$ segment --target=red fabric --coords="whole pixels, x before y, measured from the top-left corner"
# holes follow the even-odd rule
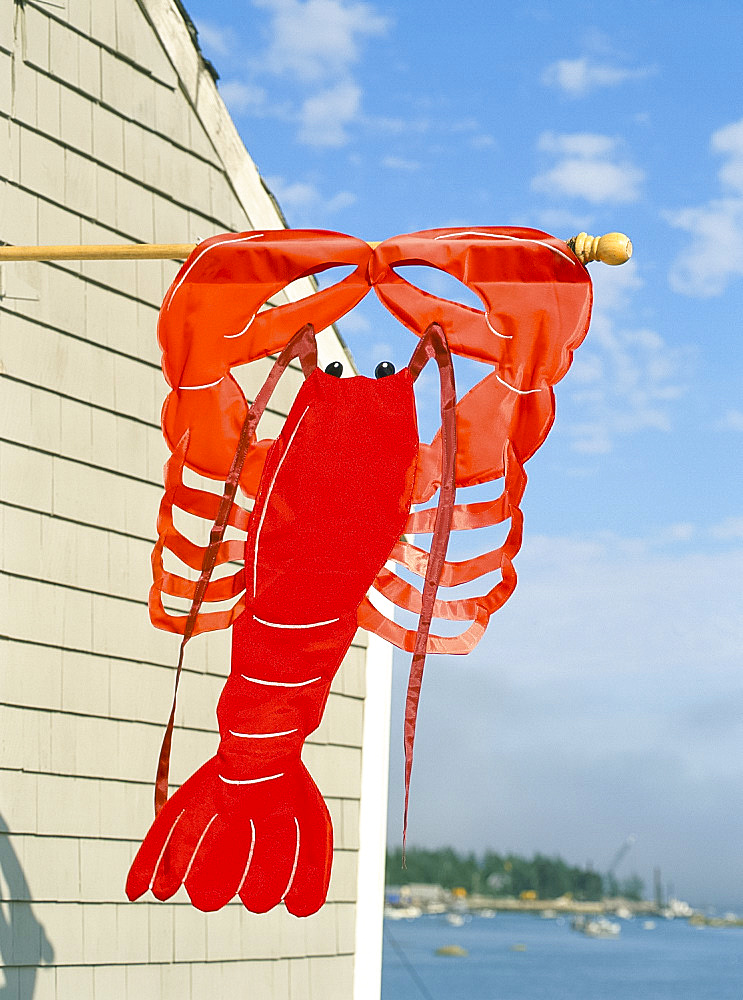
[[[409,805],[409,796],[418,709],[431,622],[437,604],[436,595],[442,576],[452,519],[455,495],[455,468],[457,449],[456,410],[456,391],[452,359],[444,332],[438,324],[432,322],[411,360],[410,369],[414,379],[429,359],[435,358],[439,371],[442,450],[440,495],[433,526],[431,547],[425,570],[424,586],[420,604],[420,615],[407,687],[404,729],[405,771],[405,791],[403,829],[403,865],[405,861]]]
[[[333,677],[356,632],[358,607],[403,529],[410,508],[418,439],[410,370],[381,379],[338,379],[315,368],[300,390],[281,433],[267,457],[245,546],[245,609],[233,626],[232,670],[217,708],[221,740],[217,754],[180,788],[159,813],[132,866],[127,884],[129,898],[136,898],[150,887],[157,898],[169,898],[183,882],[195,905],[205,910],[220,907],[237,893],[248,908],[260,912],[282,902],[297,916],[315,912],[326,898],[332,856],[332,828],[327,810],[299,755],[305,738],[319,725]],[[166,779],[172,712],[158,776],[158,791]],[[195,621],[200,609],[195,601],[188,621]],[[214,552],[222,541],[214,535]]]
[[[491,617],[517,585],[513,562],[521,543],[524,464],[545,440],[554,418],[553,385],[564,375],[587,329],[592,293],[586,270],[564,243],[537,230],[485,227],[428,231],[389,239],[375,248],[343,234],[309,231],[226,234],[201,243],[180,270],[163,303],[158,331],[170,393],[162,410],[163,432],[174,455],[167,464],[149,607],[155,625],[188,636],[234,623],[232,671],[219,704],[220,750],[163,806],[132,867],[126,889],[132,899],[151,888],[158,898],[168,898],[183,882],[197,907],[214,910],[238,893],[249,909],[264,910],[283,900],[294,914],[312,913],[325,899],[333,836],[326,807],[298,755],[304,738],[319,724],[332,677],[359,623],[413,654],[406,712],[406,814],[417,708],[425,656],[431,652],[467,653],[480,640]],[[388,310],[422,340],[409,369],[382,379],[337,379],[315,370],[308,376],[276,442],[253,440],[256,413],[271,391],[265,387],[251,409],[232,372],[233,367],[280,351],[303,322],[322,330],[373,290]],[[422,361],[434,355],[441,365],[442,430],[429,445],[418,445],[411,385]],[[412,264],[444,270],[481,298],[482,311],[423,292],[399,273]],[[498,548],[458,563],[445,560],[448,532],[508,521],[507,539]],[[339,265],[354,268],[344,279],[297,302],[276,305],[274,297],[292,281]],[[445,340],[454,352],[484,363],[484,377],[457,405]],[[176,531],[173,508],[218,520],[209,545],[200,547]],[[372,584],[396,604],[420,615],[418,630],[406,629],[379,613],[364,595]],[[227,523],[248,530],[244,572],[210,582],[211,567],[234,559],[240,545],[222,538]],[[455,504],[454,489],[504,477],[503,491],[492,501]],[[437,599],[437,586],[455,587],[495,571],[500,576],[490,590],[476,597]],[[185,467],[228,484],[222,501],[182,483]],[[165,549],[202,574],[196,583],[163,569]],[[433,617],[463,621],[466,629],[454,638],[429,633]],[[175,700],[158,774],[158,805],[164,801]],[[383,566],[390,556],[424,580],[422,591]],[[174,615],[163,606],[162,594],[192,599],[189,615]],[[243,493],[257,498],[252,514],[233,505],[238,480]],[[404,531],[433,535],[429,551],[400,538]],[[204,611],[201,605],[238,598],[228,610]],[[411,513],[411,504],[426,503],[439,490],[437,506]],[[273,725],[271,739],[256,737]]]
[[[591,299],[586,297],[587,273],[566,244],[540,231],[522,228],[457,228],[426,231],[386,240],[374,250],[370,276],[380,300],[406,327],[419,334],[433,321],[442,325],[452,352],[496,365],[502,377],[517,389],[533,389],[554,383],[566,373],[574,350],[586,334]],[[437,268],[455,277],[480,298],[485,308],[481,311],[424,292],[401,277],[396,269],[414,264]]]
[[[316,366],[316,346],[313,326],[307,324],[293,338],[281,354],[245,418],[212,529],[209,544],[205,549],[199,579],[194,584],[164,572],[160,563],[159,589],[172,595],[190,597],[192,601],[188,615],[185,619],[176,675],[172,708],[161,748],[155,786],[155,813],[159,813],[167,798],[170,753],[176,706],[177,693],[182,667],[185,646],[195,631],[201,606],[204,601],[221,601],[238,594],[244,589],[244,584],[236,576],[209,583],[215,564],[238,555],[233,542],[222,542],[227,524],[236,520],[231,514],[243,465],[258,423],[281,376],[292,359],[299,356],[306,374]],[[234,617],[236,608],[243,609],[245,601],[241,601],[228,613]],[[176,534],[173,528],[171,504],[171,534]],[[183,536],[177,535],[182,543],[187,542]]]
[[[163,409],[163,431],[172,450],[187,428],[190,432],[188,467],[220,480],[227,475],[247,409],[245,397],[229,369],[279,351],[304,323],[311,323],[318,332],[350,310],[368,291],[366,272],[370,247],[359,239],[334,233],[280,230],[276,232],[217,235],[199,244],[180,270],[164,300],[158,323],[158,337],[163,353],[163,372],[172,389]],[[276,294],[292,281],[339,266],[355,266],[351,275],[329,288],[300,301],[260,312]]]

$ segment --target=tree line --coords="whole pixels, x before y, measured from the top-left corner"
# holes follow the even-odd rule
[[[496,896],[515,896],[532,891],[539,899],[553,899],[569,893],[576,900],[590,901],[619,896],[634,900],[643,899],[644,883],[636,874],[620,881],[611,873],[603,875],[588,866],[584,868],[568,864],[561,857],[550,857],[537,853],[530,859],[517,855],[487,851],[479,858],[473,853],[459,854],[450,847],[434,850],[411,847],[406,852],[406,868],[402,869],[402,853],[400,848],[387,852],[386,881],[389,886],[418,882],[438,884],[449,889],[460,887],[472,892]]]

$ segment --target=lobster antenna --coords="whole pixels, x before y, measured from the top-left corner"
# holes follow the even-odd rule
[[[432,323],[426,330],[410,362],[411,374],[414,380],[428,360],[435,358],[439,369],[442,428],[442,475],[439,498],[422,594],[421,609],[407,689],[404,730],[405,768],[405,786],[402,863],[406,868],[406,849],[410,786],[417,715],[431,623],[450,533],[456,489],[456,460],[457,444],[456,421],[456,390],[452,357],[444,330],[439,323]]]
[[[242,426],[238,443],[226,481],[218,512],[210,533],[210,540],[203,557],[202,567],[187,618],[180,647],[174,687],[173,703],[160,750],[155,786],[155,815],[157,816],[167,800],[170,756],[178,687],[182,669],[185,647],[194,633],[198,616],[217,557],[234,500],[247,453],[254,438],[257,425],[281,376],[291,360],[299,355],[305,378],[316,367],[317,357],[314,325],[307,323],[294,336],[282,351],[265,382],[248,411]],[[187,439],[185,434],[178,447],[184,447],[184,462]]]

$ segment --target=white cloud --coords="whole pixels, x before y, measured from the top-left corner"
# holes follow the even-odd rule
[[[266,177],[266,184],[275,195],[282,209],[295,214],[299,223],[311,222],[316,225],[319,214],[332,215],[355,203],[357,199],[353,192],[341,191],[329,197],[324,196],[316,185],[306,182],[286,182],[282,176]]]
[[[219,84],[219,88],[222,98],[232,113],[237,113],[265,108],[267,95],[265,90],[258,86],[237,80],[231,80]]]
[[[594,204],[605,203],[625,203],[639,200],[644,173],[622,155],[620,140],[609,136],[588,133],[566,134],[556,134],[549,132],[539,137],[538,148],[542,151],[557,157],[558,161],[552,168],[534,178],[531,185],[534,190],[552,195],[581,198]]]
[[[488,149],[495,145],[493,137],[482,132],[482,125],[473,117],[448,118],[431,98],[418,99],[407,94],[405,103],[422,109],[436,108],[437,116],[406,119],[397,115],[378,115],[365,112],[359,67],[366,45],[388,34],[395,20],[379,12],[373,3],[360,0],[250,0],[256,9],[256,30],[245,38],[211,21],[200,21],[198,25],[206,53],[216,59],[225,78],[219,90],[232,113],[275,118],[296,128],[296,139],[302,144],[318,148],[336,149],[349,145],[353,136],[352,126],[365,131],[408,137],[432,132],[460,134],[473,149]],[[406,156],[389,155],[389,169],[414,170],[415,159]],[[270,88],[261,85],[270,74],[276,76]]]
[[[382,165],[387,168],[407,172],[414,172],[420,169],[421,165],[418,161],[403,158],[397,156],[389,155],[382,158]]]
[[[737,872],[736,811],[730,800],[740,740],[740,648],[743,637],[739,600],[743,558],[740,548],[722,552],[660,551],[644,538],[638,547],[612,536],[535,537],[528,532],[516,565],[520,580],[515,595],[494,618],[480,646],[467,657],[430,657],[426,669],[412,784],[411,841],[435,846],[455,841],[462,849],[509,848],[557,853],[583,863],[587,857],[609,861],[624,830],[638,833],[630,870],[637,866],[650,889],[654,864],[674,873],[678,892],[730,891],[730,871]],[[400,656],[394,679],[390,842],[399,842],[402,783],[401,735],[407,660]],[[738,719],[716,712],[732,697]],[[721,831],[714,856],[708,847]],[[673,524],[659,534],[678,534]]]
[[[642,172],[630,164],[617,164],[586,158],[563,160],[551,170],[535,179],[533,186],[536,191],[561,193],[569,197],[580,197],[595,204],[611,202],[616,203],[624,203],[636,201],[639,197],[639,184],[643,177]]]
[[[690,244],[677,257],[670,268],[669,281],[672,288],[682,294],[706,298],[721,295],[733,278],[743,276],[743,199],[738,198],[712,200],[703,206],[666,213],[666,217],[672,226],[688,232],[691,236]]]
[[[318,148],[340,148],[350,144],[353,126],[372,132],[403,136],[424,134],[434,128],[441,132],[462,133],[473,148],[486,149],[496,144],[492,136],[482,133],[481,125],[473,117],[435,121],[421,116],[410,120],[394,115],[376,115],[365,112],[358,68],[366,45],[388,34],[394,19],[378,11],[375,4],[361,0],[252,0],[252,5],[260,11],[257,28],[247,52],[233,32],[209,22],[201,22],[202,39],[208,52],[227,64],[228,78],[219,90],[232,112],[274,117],[296,125],[298,142]],[[392,169],[413,170],[413,158],[390,156],[388,166]],[[269,89],[259,85],[268,73],[278,77]],[[428,103],[415,100],[408,98],[415,105]]]
[[[300,123],[299,140],[308,145],[320,147],[341,147],[348,142],[347,128],[357,117],[360,109],[361,97],[360,88],[350,80],[345,80],[331,87],[316,93],[304,101],[299,114]]]
[[[268,11],[271,16],[270,45],[263,59],[266,68],[278,74],[287,74],[305,82],[316,82],[334,78],[347,72],[359,58],[359,45],[361,38],[382,36],[388,29],[389,19],[376,13],[370,4],[343,0],[254,0],[254,5]]]
[[[655,330],[631,325],[624,318],[630,311],[632,294],[642,286],[635,261],[631,261],[620,269],[608,268],[592,272],[596,301],[587,340],[577,352],[563,391],[571,402],[571,411],[563,415],[562,427],[570,437],[575,450],[584,454],[598,454],[610,451],[617,436],[648,429],[667,431],[672,427],[672,404],[684,394],[688,358],[683,350],[669,346]]]
[[[252,0],[254,6],[264,12],[263,32],[258,31],[250,53],[241,50],[233,33],[209,22],[200,22],[199,29],[206,49],[226,62],[233,75],[220,87],[223,98],[233,112],[275,117],[297,124],[297,141],[310,146],[336,148],[346,145],[350,139],[348,129],[352,123],[367,123],[362,113],[362,92],[354,72],[366,40],[384,35],[391,23],[390,19],[376,12],[372,4],[355,0]],[[283,79],[272,88],[283,87],[283,97],[269,101],[266,90],[254,82],[262,75],[273,74]],[[261,33],[266,41],[261,45]]]
[[[581,232],[591,232],[593,227],[593,216],[589,213],[572,212],[561,208],[555,209],[546,209],[536,213],[536,217],[539,228],[558,235],[562,238],[566,239]]]
[[[591,275],[595,295],[594,316],[597,312],[620,311],[625,311],[630,303],[633,293],[644,287],[644,283],[639,273],[639,266],[636,259],[632,259],[619,267],[592,266]]]
[[[696,536],[696,526],[687,522],[680,522],[668,526],[658,534],[657,539],[660,543],[666,543],[684,542],[689,541]]]
[[[713,133],[711,143],[713,150],[727,156],[729,160],[720,168],[720,179],[723,185],[728,187],[740,194],[743,194],[743,119],[737,122],[727,126]]]
[[[730,430],[738,432],[743,432],[743,411],[735,409],[729,409],[718,425],[719,430]]]
[[[539,150],[561,156],[576,156],[586,158],[594,158],[611,155],[615,150],[618,142],[612,137],[600,134],[590,133],[580,133],[558,134],[551,132],[545,132],[539,137],[537,145]]]
[[[253,0],[254,5],[269,14],[268,47],[256,60],[256,65],[264,70],[286,78],[293,84],[300,84],[306,93],[296,114],[299,142],[315,147],[340,148],[349,142],[348,126],[362,118],[361,89],[353,74],[353,68],[360,58],[362,42],[366,39],[385,35],[390,23],[389,19],[377,13],[371,4],[349,0]]]
[[[743,118],[714,132],[711,138],[711,149],[724,158],[718,172],[721,194],[705,204],[666,213],[666,217],[672,226],[688,232],[691,236],[690,244],[677,256],[670,269],[669,279],[672,289],[683,294],[701,297],[718,296],[724,292],[731,280],[743,276]]]
[[[443,129],[447,127],[444,123],[428,118],[414,118],[410,119],[381,115],[365,115],[363,119],[364,124],[373,131],[391,135],[423,135],[435,129]]]
[[[580,58],[559,60],[549,65],[543,73],[542,80],[545,84],[556,87],[571,97],[581,97],[602,87],[614,87],[630,80],[645,78],[655,71],[651,68],[624,68],[596,61],[589,57],[585,56]]]
[[[355,309],[343,316],[339,323],[341,328],[344,333],[359,334],[368,334],[373,328],[372,323],[363,315],[359,309]]]
[[[222,28],[210,22],[199,20],[195,22],[198,33],[199,41],[205,48],[210,49],[215,55],[226,56],[231,54],[235,45],[235,38],[233,32],[229,29]]]
[[[712,527],[711,533],[714,538],[724,541],[736,541],[743,540],[743,517],[729,517],[720,522]]]
[[[408,127],[408,122],[402,118],[387,116],[374,116],[366,119],[367,121],[375,130],[391,134],[398,135],[407,131]]]
[[[453,133],[470,133],[477,132],[481,127],[476,118],[468,117],[452,122],[450,128]]]

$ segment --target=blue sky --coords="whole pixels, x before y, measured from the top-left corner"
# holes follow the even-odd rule
[[[293,226],[336,229],[373,240],[417,229],[449,225],[527,225],[567,238],[581,230],[628,232],[636,257],[621,269],[591,264],[597,299],[591,332],[557,391],[557,424],[527,469],[525,544],[517,561],[520,584],[476,651],[466,658],[430,658],[422,700],[410,822],[411,843],[554,853],[604,870],[625,836],[638,838],[618,874],[639,873],[650,887],[655,864],[680,894],[697,901],[743,901],[741,794],[743,715],[742,649],[743,515],[740,462],[743,427],[743,76],[740,54],[743,8],[736,2],[641,3],[357,2],[350,0],[186,0],[204,50],[221,75],[220,88],[248,149]],[[411,352],[410,338],[369,301],[339,326],[364,373],[385,357],[402,366]],[[389,840],[399,843],[402,790],[401,716],[407,662],[396,659]],[[423,427],[431,426],[432,398],[422,400]]]

